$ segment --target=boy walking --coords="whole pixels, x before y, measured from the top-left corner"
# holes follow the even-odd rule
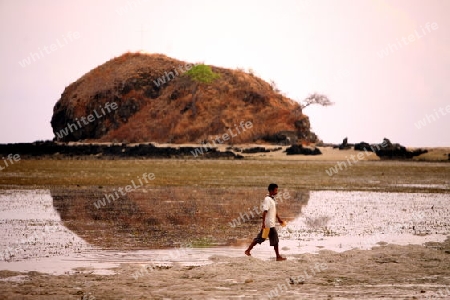
[[[287,260],[279,254],[279,249],[278,245],[279,241],[278,234],[276,230],[275,225],[276,219],[281,224],[283,222],[278,215],[276,209],[276,203],[274,198],[277,194],[278,190],[278,184],[271,183],[268,188],[269,194],[265,198],[262,205],[263,214],[262,217],[262,228],[260,232],[257,236],[249,246],[245,253],[247,256],[251,256],[250,252],[256,244],[260,244],[266,240],[266,239],[262,237],[264,227],[265,228],[270,228],[268,237],[270,242],[270,246],[273,246],[276,256],[277,261]]]

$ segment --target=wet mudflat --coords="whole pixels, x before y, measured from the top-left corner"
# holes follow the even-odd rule
[[[2,258],[0,265],[0,299],[267,299],[277,297],[281,299],[403,299],[449,298],[450,274],[449,206],[450,184],[450,163],[388,162],[361,162],[330,177],[324,172],[335,165],[337,161],[260,161],[256,159],[249,161],[132,160],[121,161],[25,160],[0,173],[0,243]],[[289,222],[287,227],[279,228],[282,252],[289,260],[277,263],[268,243],[255,247],[251,257],[244,256],[243,251],[260,227],[258,217],[240,218],[240,225],[233,227],[231,222],[242,216],[262,200],[267,182],[276,181],[291,198],[278,204],[281,216]],[[105,195],[129,184],[130,180],[149,172],[155,173],[155,180],[112,203],[96,209],[93,204]]]
[[[289,261],[279,263],[274,261],[271,247],[266,243],[255,248],[250,258],[242,255],[246,245],[221,247],[194,247],[189,244],[170,249],[124,250],[103,248],[87,242],[64,226],[57,210],[53,206],[49,190],[3,190],[0,196],[1,247],[4,261],[0,262],[0,283],[5,297],[13,299],[24,296],[60,299],[78,299],[82,297],[95,299],[188,299],[192,297],[203,299],[225,299],[232,298],[257,299],[274,297],[277,293],[284,298],[311,297],[317,299],[347,299],[365,294],[369,299],[439,296],[450,282],[450,256],[449,241],[444,242],[450,231],[448,194],[424,193],[392,193],[337,191],[312,191],[308,201],[297,218],[290,220],[287,227],[279,228],[282,251]],[[273,277],[265,271],[267,267],[274,271]]]

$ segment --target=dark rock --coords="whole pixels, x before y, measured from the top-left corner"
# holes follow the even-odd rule
[[[127,120],[139,110],[140,106],[137,100],[133,98],[132,98],[125,101],[124,101],[117,111],[117,112],[119,116],[122,120],[122,122],[127,122]]]
[[[322,154],[320,150],[318,148],[314,148],[314,149],[304,147],[301,145],[292,145],[292,146],[286,149],[287,156],[288,155],[320,155]]]
[[[388,139],[384,137],[383,143],[375,145],[375,147],[372,147],[377,156],[383,159],[410,159],[415,156],[418,156],[424,153],[428,153],[428,150],[418,149],[413,151],[409,151],[403,146],[397,143],[393,143]]]
[[[410,159],[414,157],[428,152],[428,150],[424,150],[420,149],[412,151],[408,151],[405,147],[401,146],[400,147],[391,149],[382,149],[375,152],[378,157],[385,159]]]
[[[361,142],[360,143],[356,143],[354,146],[354,150],[359,151],[368,151],[373,152],[373,150],[370,145],[369,143]]]
[[[262,138],[265,141],[270,143],[286,145],[290,145],[297,144],[299,139],[298,134],[296,131],[281,131],[277,133],[272,135],[267,135]]]
[[[248,154],[255,153],[260,153],[269,152],[271,151],[263,147],[253,147],[251,148],[247,148],[242,150],[242,153]]]
[[[205,159],[223,158],[227,159],[242,158],[242,156],[237,155],[230,151],[221,152],[216,149],[209,149],[200,153],[195,156],[196,148],[192,147],[157,147],[152,144],[140,144],[136,146],[130,146],[126,144],[119,144],[99,145],[87,144],[73,145],[57,143],[50,141],[45,142],[8,144],[0,144],[0,155],[18,154],[23,158],[31,157],[32,158],[56,155],[69,158],[76,157],[85,157],[94,156],[99,159],[130,158],[142,157],[149,158],[193,158],[195,157]]]
[[[352,149],[350,148],[354,145],[348,143],[348,138],[346,138],[348,137],[344,138],[342,144],[339,144],[338,146],[339,150],[345,150]]]

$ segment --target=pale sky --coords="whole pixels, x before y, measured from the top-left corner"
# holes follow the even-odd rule
[[[292,99],[301,100],[315,92],[326,94],[336,105],[329,107],[308,107],[304,111],[310,118],[313,131],[325,142],[340,142],[346,136],[350,142],[381,142],[384,137],[407,146],[450,146],[450,17],[450,1],[444,0],[327,0],[267,1],[119,0],[0,0],[0,143],[29,142],[54,138],[50,123],[54,106],[67,86],[95,67],[128,51],[135,52],[161,53],[174,58],[191,62],[199,62],[227,68],[251,68],[255,74],[267,81],[274,80],[282,92]]]

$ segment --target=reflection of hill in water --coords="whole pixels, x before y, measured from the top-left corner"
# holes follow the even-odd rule
[[[255,206],[259,206],[264,196],[264,189],[258,188],[237,188],[230,189],[208,188],[168,187],[170,188],[147,189],[143,188],[134,190],[103,206],[96,208],[93,204],[104,198],[106,193],[113,195],[114,189],[85,188],[75,189],[51,189],[54,207],[59,213],[63,222],[67,227],[92,244],[109,248],[151,248],[168,247],[190,242],[198,245],[221,244],[232,244],[241,239],[251,239],[258,229],[261,221],[259,215],[251,214]],[[280,217],[289,220],[294,218],[300,213],[302,205],[306,205],[309,198],[309,191],[289,192],[290,199],[283,199],[278,206]],[[230,225],[236,218],[240,218],[241,225],[236,227]]]

